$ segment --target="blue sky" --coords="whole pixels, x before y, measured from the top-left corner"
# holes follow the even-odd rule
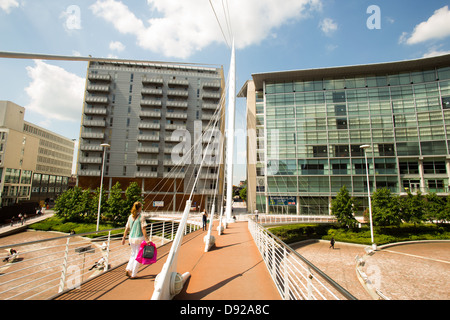
[[[431,0],[427,1],[385,0],[152,0],[131,1],[101,0],[60,1],[0,0],[0,51],[107,57],[156,61],[194,62],[224,66],[227,76],[230,56],[228,44],[232,32],[237,48],[237,91],[253,73],[373,63],[413,59],[450,52],[450,1]],[[26,107],[26,120],[70,138],[79,138],[82,105],[87,63],[0,59],[0,100],[9,100]],[[245,140],[239,137],[236,147],[236,156],[239,160],[235,169],[234,182],[245,179]],[[245,129],[245,99],[237,99],[236,124],[237,129]],[[368,28],[368,19],[370,24],[378,28]],[[367,9],[374,5],[377,11]],[[222,32],[217,21],[221,22]]]

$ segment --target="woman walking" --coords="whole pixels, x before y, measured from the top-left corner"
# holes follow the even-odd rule
[[[144,240],[148,243],[148,236],[147,238],[146,228],[147,224],[145,219],[141,213],[142,207],[142,203],[138,202],[135,202],[131,210],[131,214],[128,219],[122,240],[122,245],[125,244],[125,239],[129,231],[130,232],[129,241],[131,249],[131,253],[129,261],[126,268],[126,272],[127,276],[131,278],[135,278],[139,268],[140,263],[136,261],[136,258],[141,244]]]

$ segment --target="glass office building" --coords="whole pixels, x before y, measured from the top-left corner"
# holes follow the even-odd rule
[[[407,191],[427,193],[432,192],[445,196],[449,194],[450,156],[450,55],[415,60],[356,66],[253,74],[241,90],[238,96],[247,98],[248,154],[247,174],[248,186],[248,208],[250,213],[257,208],[261,212],[299,214],[328,214],[331,201],[343,185],[362,203],[359,209],[361,214],[367,206],[367,184],[365,151],[368,159],[370,192],[380,188],[389,188],[393,193],[402,195]],[[361,145],[370,145],[369,149],[362,149]]]

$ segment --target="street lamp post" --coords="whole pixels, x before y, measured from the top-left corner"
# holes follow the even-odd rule
[[[100,216],[101,204],[102,197],[103,179],[104,166],[106,149],[110,147],[110,145],[106,143],[104,143],[100,145],[103,149],[103,155],[101,169],[101,176],[100,189],[99,198],[98,209],[97,222],[96,231],[100,230],[99,229]]]
[[[371,237],[371,241],[373,249],[376,250],[376,245],[374,242],[373,224],[372,215],[372,211],[371,200],[370,189],[369,170],[368,162],[367,157],[367,150],[365,150],[371,147],[372,146],[365,144],[367,145],[361,145],[360,148],[364,150],[365,159],[366,165],[366,171],[367,183],[368,193],[369,213],[370,225]]]

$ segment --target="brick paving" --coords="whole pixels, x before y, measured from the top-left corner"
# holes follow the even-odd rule
[[[247,225],[244,221],[233,224],[220,236],[213,232],[217,241],[216,248],[204,254],[203,236],[207,233],[200,230],[185,237],[184,245],[190,244],[194,249],[188,253],[179,257],[180,274],[190,270],[192,276],[182,292],[177,298],[187,300],[230,299],[236,300],[243,299],[280,299],[278,295],[250,235],[246,232]],[[450,241],[446,242],[427,242],[402,244],[379,247],[374,255],[365,257],[366,262],[363,270],[379,290],[391,300],[450,300]],[[170,245],[158,248],[160,260],[156,265],[142,267],[138,279],[130,280],[125,277],[125,264],[84,284],[81,290],[73,291],[58,298],[75,300],[118,299],[149,299],[152,293],[154,277],[158,274],[167,256]],[[336,243],[333,251],[326,240],[306,243],[299,243],[292,247],[361,301],[372,299],[357,277],[355,257],[365,255],[364,245]],[[15,238],[20,238],[20,234],[1,239],[0,244]],[[270,292],[267,296],[254,295],[266,289]],[[215,262],[222,272],[214,272],[218,268],[213,266]],[[137,293],[136,288],[146,288]],[[249,293],[241,288],[250,288]]]
[[[448,242],[427,242],[381,247],[371,256],[366,255],[363,270],[377,289],[391,300],[450,300],[450,241]],[[367,246],[336,242],[334,250],[329,248],[329,242],[323,241],[299,243],[292,247],[357,298],[361,300],[368,300],[372,299],[357,277],[355,259],[356,255],[363,256],[367,253],[363,249]]]

